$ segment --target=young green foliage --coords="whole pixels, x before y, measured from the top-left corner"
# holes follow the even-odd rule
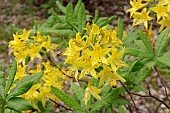
[[[33,107],[30,102],[29,103],[26,99],[19,97],[13,97],[9,99],[6,103],[6,106],[7,104],[8,108],[13,109],[19,111],[24,111],[32,109]]]
[[[9,76],[9,77],[5,87],[5,94],[6,96],[8,92],[13,83],[16,73],[17,69],[17,63],[14,59],[11,69],[10,67]]]
[[[124,28],[123,21],[120,17],[118,20],[118,38],[122,40],[123,32]]]
[[[84,108],[80,107],[80,103],[79,105],[76,100],[68,94],[67,94],[64,92],[55,87],[51,86],[51,89],[55,96],[56,96],[61,100],[67,105],[76,110],[82,111],[86,110]]]
[[[156,42],[155,49],[155,53],[156,57],[162,56],[161,55],[164,50],[166,46],[167,48],[168,43],[170,39],[168,36],[170,33],[170,28],[166,28],[168,29],[163,30],[158,37],[158,38]]]
[[[6,80],[4,79],[6,79],[3,71],[2,70],[2,65],[0,65],[0,101],[2,98],[2,101],[5,97],[5,90]]]
[[[25,77],[19,82],[15,88],[13,88],[7,97],[8,100],[9,98],[21,95],[25,93],[35,84],[40,80],[43,75],[43,72],[39,72],[39,73],[31,75],[29,75]]]
[[[170,68],[170,51],[169,51],[167,52],[163,55],[164,56],[158,57],[157,56],[156,61],[158,61],[157,63],[159,66],[159,62],[160,63],[164,65],[169,68]]]

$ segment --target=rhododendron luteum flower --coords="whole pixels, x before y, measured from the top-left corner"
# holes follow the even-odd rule
[[[160,29],[159,30],[160,33],[164,28],[169,27],[170,27],[170,18],[169,20],[170,16],[170,0],[160,0],[156,1],[150,0],[131,0],[130,3],[132,7],[126,12],[130,12],[130,17],[133,18],[133,26],[134,26],[144,23],[145,29],[148,29],[147,21],[149,21],[153,19],[154,18],[156,18],[157,21],[156,22],[160,25],[161,25]],[[142,4],[143,2],[143,6]],[[142,13],[141,11],[142,9]],[[147,11],[149,12],[146,12]]]
[[[117,34],[115,30],[107,30],[105,26],[101,28],[100,28],[95,24],[92,25],[92,29],[89,24],[88,22],[85,29],[87,31],[87,35],[81,36],[81,34],[77,32],[76,38],[72,39],[71,38],[69,42],[69,46],[66,50],[64,54],[65,55],[67,56],[65,63],[70,64],[70,66],[69,70],[70,74],[74,73],[75,77],[76,80],[80,79],[87,75],[88,75],[97,79],[100,77],[100,85],[103,85],[104,82],[108,83],[113,86],[117,85],[116,84],[116,81],[119,80],[125,83],[125,79],[120,76],[117,72],[118,69],[124,66],[127,66],[124,62],[119,59],[123,56],[124,50],[125,49],[121,46],[122,42],[121,40],[117,38]],[[85,95],[84,99],[86,104],[90,97],[89,95],[92,94],[97,100],[101,96],[97,95],[102,91],[98,91],[97,87],[91,86],[91,83],[88,83],[88,88],[86,88]],[[106,75],[105,72],[109,67],[109,74]],[[98,69],[104,66],[104,68],[100,71],[95,71]],[[112,79],[114,83],[110,82]],[[97,91],[96,93],[94,92]]]
[[[41,36],[40,31],[39,33],[38,31],[36,36],[30,36],[31,30],[29,31],[27,31],[24,29],[22,34],[18,35],[20,34],[17,33],[13,35],[14,38],[15,39],[9,42],[9,46],[12,47],[12,51],[10,52],[13,52],[16,59],[17,63],[21,63],[21,61],[24,65],[25,64],[25,60],[28,55],[31,59],[31,61],[35,59],[33,58],[39,58],[41,59],[40,51],[41,52],[45,53],[50,51],[51,52],[53,53],[52,49],[56,49],[57,45],[55,44],[51,44],[51,38],[48,36]]]
[[[91,93],[96,99],[100,100],[101,98],[99,95],[99,93],[103,92],[101,91],[103,90],[96,87],[92,86],[92,79],[88,82],[88,86],[85,90],[85,95],[83,101],[84,99],[86,106],[87,104],[87,103],[91,96]]]
[[[37,69],[33,70],[29,70],[29,65],[25,65],[25,61],[26,57],[30,57],[30,62],[31,62],[35,59],[33,58],[38,58],[42,59],[42,57],[40,54],[40,52],[45,53],[50,52],[54,54],[53,49],[54,49],[58,46],[55,44],[53,44],[52,45],[50,36],[42,36],[40,32],[37,32],[37,35],[30,36],[31,30],[29,31],[27,31],[24,29],[22,34],[18,35],[20,34],[17,33],[13,35],[14,38],[15,39],[9,42],[9,46],[12,47],[12,51],[10,52],[13,52],[16,59],[17,60],[18,68],[15,78],[16,81],[20,81],[23,77],[28,76],[30,76],[27,74],[34,74],[39,72],[43,70],[41,68],[43,64],[43,69],[44,73],[42,78],[41,79],[38,84],[34,85],[28,92],[22,95],[22,96],[30,101],[36,109],[38,109],[34,102],[35,99],[37,99],[41,101],[43,105],[44,106],[45,106],[46,100],[46,98],[49,98],[53,100],[58,100],[58,98],[51,93],[51,86],[58,87],[56,88],[62,89],[64,80],[66,79],[66,76],[63,74],[64,70],[62,70],[63,72],[59,69],[50,65],[50,62],[47,62],[40,64],[37,65]]]
[[[44,67],[44,73],[40,83],[33,86],[28,92],[21,96],[27,99],[32,103],[35,108],[36,108],[36,106],[34,102],[35,99],[37,99],[41,101],[43,105],[44,106],[45,106],[46,100],[46,98],[49,98],[53,100],[58,100],[58,98],[51,93],[51,86],[57,87],[57,88],[61,89],[63,88],[63,84],[64,80],[66,80],[67,77],[64,75],[63,74],[60,70],[55,67],[52,67],[50,64],[50,62],[45,62],[47,63],[43,63]],[[31,74],[37,73],[41,71],[41,66],[39,65],[37,65],[37,69],[35,70],[30,70],[29,73],[33,73]],[[62,71],[64,71],[63,69]]]

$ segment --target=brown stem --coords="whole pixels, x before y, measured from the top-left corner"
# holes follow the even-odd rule
[[[158,113],[158,111],[159,107],[163,104],[161,103],[160,102],[156,109],[154,113]]]
[[[69,78],[74,79],[72,80],[76,81],[75,78],[68,75],[63,72],[56,64],[51,58],[49,54],[47,54],[47,57],[50,62],[56,67],[58,68],[61,73]],[[80,79],[79,80],[79,81],[88,82],[88,81]]]
[[[73,110],[61,104],[60,104],[49,98],[49,100],[57,105],[62,107],[66,109],[66,110],[73,111]]]
[[[149,96],[160,102],[165,105],[169,110],[170,108],[170,106],[169,106],[163,101],[156,97],[152,95],[148,87],[149,92]]]
[[[137,113],[138,113],[138,111],[135,103],[130,92],[126,87],[121,81],[119,81],[126,91],[130,96],[131,99],[135,109]]]
[[[162,81],[158,71],[156,67],[154,67],[155,70],[160,80],[162,85],[163,85],[165,92],[166,97],[170,104],[170,99],[168,97],[168,93],[166,87],[166,86],[163,81]]]
[[[128,93],[128,94],[133,95],[139,96],[142,97],[149,97],[154,99],[165,105],[169,110],[170,108],[170,106],[169,106],[162,100],[152,95],[148,87],[149,95],[143,95],[134,93],[129,91],[124,84],[120,81],[120,82],[125,89]]]

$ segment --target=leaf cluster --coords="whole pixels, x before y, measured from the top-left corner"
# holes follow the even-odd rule
[[[10,112],[21,113],[21,111],[25,111],[28,110],[33,109],[33,107],[29,101],[24,98],[20,97],[19,96],[25,93],[35,84],[39,81],[43,74],[43,72],[37,73],[38,74],[29,75],[23,78],[15,87],[13,86],[14,82],[14,79],[16,74],[17,68],[17,64],[15,60],[14,61],[9,71],[9,74],[7,82],[6,80],[6,76],[5,76],[1,66],[0,75],[0,106],[0,112],[3,113],[3,112],[6,113]]]

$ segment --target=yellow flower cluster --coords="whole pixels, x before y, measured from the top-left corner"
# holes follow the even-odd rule
[[[65,63],[70,64],[69,73],[74,73],[75,77],[76,80],[80,79],[87,75],[93,77],[97,79],[100,78],[100,81],[99,86],[103,85],[104,83],[109,84],[112,86],[115,86],[117,80],[122,80],[120,81],[125,82],[125,79],[120,76],[117,72],[117,70],[123,66],[127,66],[126,65],[122,60],[119,59],[123,56],[124,52],[124,48],[121,46],[122,42],[121,40],[117,38],[117,34],[115,30],[107,30],[105,26],[101,28],[100,28],[95,24],[92,25],[92,29],[89,24],[88,22],[85,29],[87,34],[83,36],[79,33],[76,34],[76,38],[72,39],[71,38],[69,42],[69,46],[66,50],[64,54],[65,55],[67,56]],[[93,87],[90,81],[85,91],[85,95],[84,99],[86,104],[90,98],[91,93],[96,99],[100,99],[100,96],[98,95],[102,90],[94,86]],[[97,70],[101,70],[102,71],[97,71]]]
[[[53,52],[52,50],[56,48],[57,46],[56,44],[52,44],[51,41],[51,40],[50,36],[41,36],[40,32],[37,32],[37,36],[32,36],[29,38],[31,31],[32,30],[26,31],[26,29],[24,29],[22,34],[20,36],[17,31],[17,33],[13,35],[14,39],[14,40],[9,42],[9,47],[12,47],[13,50],[10,52],[13,52],[16,59],[17,63],[21,63],[25,64],[25,60],[28,55],[31,59],[32,62],[34,58],[40,58],[40,59],[42,58],[40,54],[40,52],[45,53],[51,51],[49,52]]]
[[[58,44],[53,44],[52,45],[50,36],[42,36],[38,31],[36,36],[30,36],[31,32],[31,30],[29,31],[27,31],[24,29],[22,34],[19,35],[17,32],[14,36],[14,40],[13,40],[9,42],[9,46],[12,47],[12,52],[13,52],[18,64],[17,68],[17,72],[15,78],[16,82],[21,80],[23,77],[28,76],[30,76],[27,74],[34,74],[39,72],[42,71],[42,67],[44,72],[44,73],[41,79],[38,84],[34,85],[28,92],[22,95],[22,97],[26,98],[28,100],[32,103],[34,107],[38,109],[36,104],[34,102],[35,99],[37,99],[42,102],[43,106],[45,106],[46,100],[46,98],[49,98],[55,101],[56,100],[58,100],[58,98],[51,93],[51,86],[58,87],[56,88],[62,89],[64,80],[66,80],[66,76],[64,75],[64,71],[63,69],[61,73],[61,70],[57,68],[50,65],[50,62],[46,62],[44,63],[38,64],[36,70],[31,70],[29,69],[29,65],[26,65],[25,62],[26,57],[30,57],[30,62],[31,62],[35,59],[33,58],[38,58],[42,59],[42,57],[40,54],[40,52],[45,53],[50,52],[54,53],[52,49],[56,49],[57,45]]]
[[[63,84],[64,80],[66,80],[67,77],[63,74],[64,70],[62,70],[62,72],[57,68],[51,66],[50,63],[51,62],[47,62],[43,64],[44,68],[43,71],[44,71],[43,77],[41,79],[42,81],[35,85],[26,93],[21,96],[25,98],[28,100],[32,103],[35,108],[36,108],[36,104],[34,102],[35,99],[37,99],[42,102],[43,106],[45,106],[46,100],[47,98],[51,99],[55,101],[59,100],[55,95],[51,93],[51,86],[57,87],[57,88],[61,89],[63,88]],[[41,71],[42,71],[41,69],[41,65],[37,65],[37,69],[35,70],[30,70],[29,73],[33,73],[31,74],[37,73]]]
[[[156,21],[160,26],[161,24],[159,31],[160,33],[164,28],[169,27],[170,27],[170,0],[131,0],[130,3],[132,7],[126,12],[130,12],[130,17],[133,18],[133,26],[135,26],[143,23],[145,27],[145,29],[148,29],[148,21],[152,20],[152,18],[153,20],[156,13]],[[152,16],[151,18],[149,15],[150,13]]]

